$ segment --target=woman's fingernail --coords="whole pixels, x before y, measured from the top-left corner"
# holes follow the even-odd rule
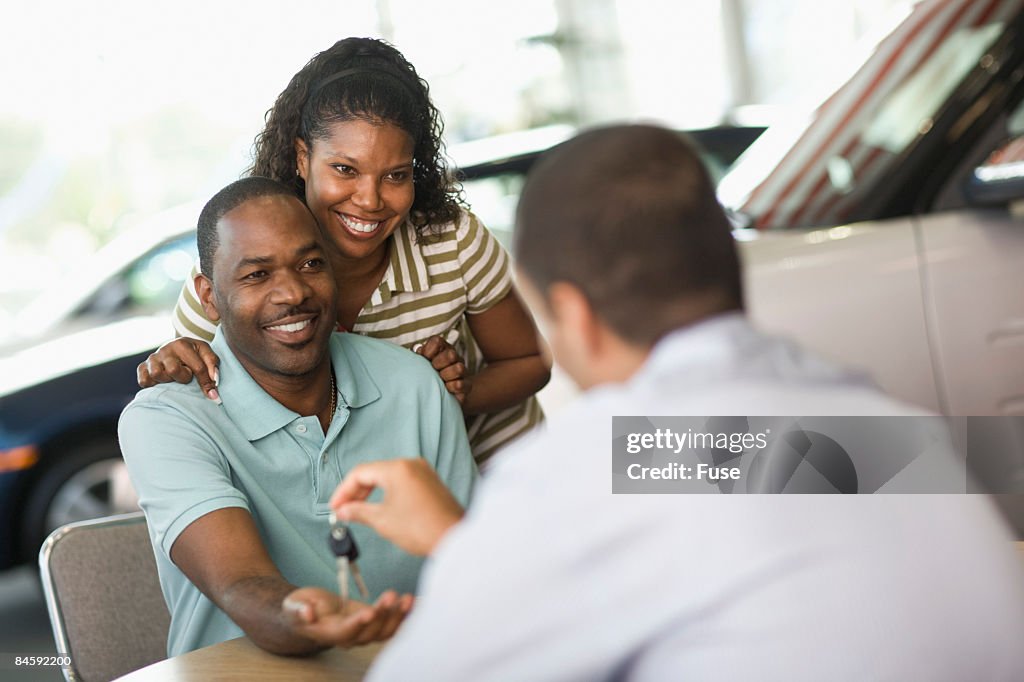
[[[216,403],[216,404],[221,405],[222,401],[216,388],[212,388],[207,393],[208,397]]]
[[[215,384],[215,385],[219,385],[219,369],[215,368],[213,374],[213,380]]]

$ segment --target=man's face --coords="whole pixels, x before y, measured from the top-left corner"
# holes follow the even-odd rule
[[[211,319],[220,321],[229,345],[247,371],[257,380],[304,375],[317,368],[326,356],[330,336],[336,325],[336,284],[322,247],[320,233],[312,215],[297,198],[278,195],[251,199],[225,214],[218,224],[219,243],[213,261],[213,283],[201,276],[197,280],[200,299]]]

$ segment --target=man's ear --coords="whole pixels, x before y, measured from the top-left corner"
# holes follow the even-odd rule
[[[553,319],[557,327],[572,338],[575,344],[581,344],[589,352],[594,351],[600,343],[601,335],[601,322],[583,292],[575,285],[565,282],[555,282],[547,288],[547,302]]]
[[[212,281],[203,274],[200,273],[194,277],[194,285],[200,302],[208,319],[215,322],[220,321],[220,315],[216,305]]]
[[[307,180],[309,163],[309,149],[305,141],[297,136],[294,141],[294,146],[296,154],[296,174],[305,181]]]

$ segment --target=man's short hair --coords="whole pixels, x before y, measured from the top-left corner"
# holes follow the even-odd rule
[[[197,244],[202,274],[211,279],[213,275],[213,264],[216,250],[219,244],[218,223],[225,214],[249,200],[260,197],[280,195],[295,199],[294,193],[282,184],[269,178],[255,176],[244,178],[229,184],[218,192],[206,203],[199,216],[197,228]]]
[[[742,309],[743,299],[739,260],[728,219],[717,200],[712,182],[693,145],[680,133],[649,125],[628,125],[590,130],[546,152],[533,168],[523,190],[517,212],[514,249],[518,265],[543,294],[552,283],[564,281],[579,287],[599,316],[622,338],[647,347],[670,331],[691,320],[696,300],[712,312]]]

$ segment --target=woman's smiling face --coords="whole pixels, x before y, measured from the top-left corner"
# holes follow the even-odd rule
[[[329,124],[327,137],[313,140],[311,146],[300,139],[296,140],[298,171],[305,182],[306,202],[328,238],[346,259],[361,260],[374,256],[385,257],[385,241],[407,217],[414,201],[413,166],[414,141],[407,132],[389,123],[373,123],[360,119]]]

